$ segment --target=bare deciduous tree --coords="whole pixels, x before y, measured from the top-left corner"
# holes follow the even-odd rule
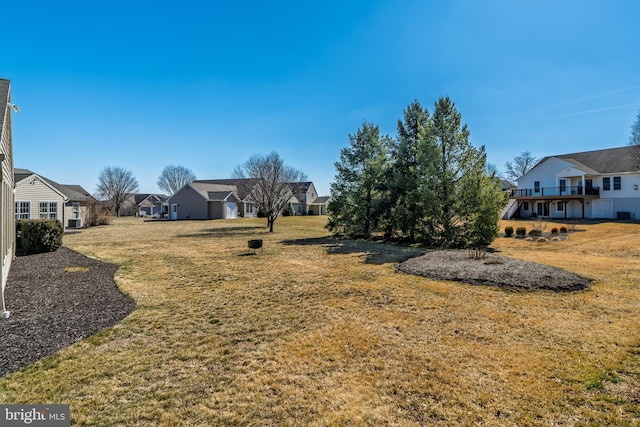
[[[636,160],[636,161],[640,161],[640,112],[639,112],[635,121],[631,128],[631,133],[629,141],[629,145],[633,147],[632,154]]]
[[[109,208],[105,206],[100,202],[92,197],[88,197],[85,202],[86,210],[83,219],[83,225],[85,228],[90,227],[101,225],[108,225],[111,219]]]
[[[128,194],[137,191],[139,187],[137,181],[132,172],[123,168],[107,166],[99,174],[96,194],[97,198],[106,201],[115,211],[117,216],[119,216],[119,211],[125,200]]]
[[[273,232],[273,226],[275,221],[289,201],[293,195],[289,184],[306,180],[306,175],[302,172],[284,164],[283,160],[275,151],[267,155],[253,155],[242,165],[235,168],[231,176],[236,179],[244,179],[244,185],[252,186],[248,192],[247,201],[254,204],[265,215],[270,232]]]
[[[195,180],[196,176],[191,170],[182,166],[168,165],[163,169],[157,182],[158,187],[171,195],[173,195],[185,185]]]
[[[505,164],[506,171],[505,172],[506,178],[510,181],[515,183],[518,179],[534,167],[538,163],[540,159],[533,156],[531,152],[526,151],[515,157],[514,157],[513,161],[507,161]]]

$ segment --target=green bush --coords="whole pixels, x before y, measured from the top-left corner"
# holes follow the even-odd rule
[[[516,235],[524,237],[526,234],[526,228],[524,227],[518,227],[516,230]]]
[[[514,229],[512,226],[508,226],[504,229],[506,237],[511,237],[513,235]]]
[[[26,254],[32,254],[56,251],[62,244],[62,237],[64,230],[61,222],[56,220],[21,220],[16,222],[16,229],[18,241],[17,246]]]

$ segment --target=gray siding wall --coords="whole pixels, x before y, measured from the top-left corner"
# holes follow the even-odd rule
[[[207,219],[208,211],[207,201],[197,192],[192,188],[188,186],[185,186],[169,199],[169,207],[171,211],[171,205],[178,204],[177,213],[177,219]]]
[[[209,207],[208,212],[208,218],[206,219],[220,219],[224,218],[224,202],[208,202]]]

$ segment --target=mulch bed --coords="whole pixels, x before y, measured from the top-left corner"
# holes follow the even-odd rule
[[[113,278],[118,266],[92,259],[63,247],[54,252],[17,257],[12,264],[5,292],[6,307],[10,312],[9,318],[0,320],[0,342],[3,348],[0,354],[0,376],[19,370],[38,360],[119,322],[135,310],[135,302],[117,289]]]
[[[413,258],[396,265],[397,270],[405,273],[417,275],[437,280],[455,281],[475,285],[494,286],[511,290],[548,290],[560,292],[574,291],[586,289],[590,285],[591,280],[561,269],[535,263],[513,259],[490,253],[486,253],[484,259],[474,259],[469,251],[463,250],[444,250],[440,251],[431,251],[419,257]]]

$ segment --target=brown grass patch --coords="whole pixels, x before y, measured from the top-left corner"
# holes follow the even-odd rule
[[[398,274],[393,265],[421,252],[417,249],[330,239],[323,227],[327,218],[291,217],[279,219],[272,234],[266,232],[262,220],[149,222],[131,217],[65,237],[64,245],[121,266],[116,282],[139,304],[137,310],[122,323],[0,380],[0,402],[69,403],[74,425],[546,425],[622,425],[640,422],[638,397],[639,295],[638,224],[583,224],[564,241],[538,245],[519,239],[498,238],[493,246],[501,255],[558,267],[596,280],[592,287],[583,292],[558,294],[544,291],[524,294]],[[264,251],[253,256],[243,256],[250,238],[264,239]]]

